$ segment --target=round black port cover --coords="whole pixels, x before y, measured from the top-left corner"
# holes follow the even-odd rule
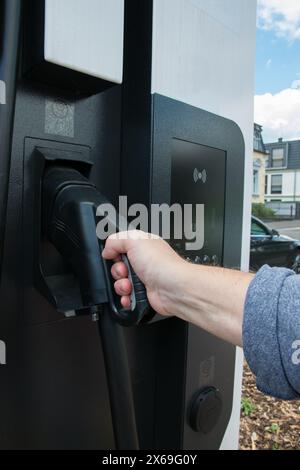
[[[214,387],[209,387],[197,392],[193,397],[190,404],[188,420],[191,427],[195,432],[201,432],[205,434],[211,432],[216,425],[220,417],[222,410],[222,402],[221,393]]]

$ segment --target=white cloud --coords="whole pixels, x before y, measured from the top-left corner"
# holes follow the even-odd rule
[[[293,41],[300,38],[300,0],[258,0],[258,27],[265,30],[271,30],[275,32],[276,36],[285,38],[289,41]]]
[[[294,80],[291,85],[291,88],[294,89],[300,89],[300,80],[298,79],[296,80]]]
[[[300,139],[300,89],[295,89],[289,88],[274,94],[268,93],[255,96],[255,120],[258,124],[263,125],[264,129],[263,134],[265,142],[276,141],[280,136],[286,140]]]

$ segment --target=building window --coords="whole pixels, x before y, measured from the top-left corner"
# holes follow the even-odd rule
[[[265,188],[264,190],[265,194],[268,194],[268,175],[265,175]]]
[[[282,168],[284,165],[284,149],[282,148],[276,148],[272,150],[272,167],[275,168]]]
[[[272,175],[271,180],[271,194],[282,194],[282,175]]]
[[[253,193],[254,195],[258,195],[259,193],[259,171],[257,170],[253,170]]]

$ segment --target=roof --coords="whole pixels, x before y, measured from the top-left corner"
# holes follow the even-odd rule
[[[271,167],[271,157],[272,149],[276,149],[283,148],[284,150],[284,154],[285,162],[284,166],[288,169],[300,169],[300,140],[289,141],[285,141],[280,139],[279,141],[271,143],[265,144],[266,150],[270,152],[269,163],[268,167]]]

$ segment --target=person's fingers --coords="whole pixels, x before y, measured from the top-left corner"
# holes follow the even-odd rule
[[[119,232],[115,234],[109,236],[106,241],[105,246],[102,252],[102,256],[106,259],[114,259],[118,258],[120,254],[127,253],[129,249],[132,245],[132,241],[152,239],[160,239],[160,237],[156,235],[146,233],[142,231],[133,230],[131,231],[123,232]]]
[[[128,271],[127,267],[124,262],[119,261],[115,263],[114,263],[111,269],[111,273],[114,279],[117,280],[128,277]]]
[[[125,253],[127,253],[129,246],[128,246],[130,241],[128,237],[127,232],[120,232],[109,236],[106,241],[105,246],[102,252],[102,256],[106,259],[113,259],[111,260],[118,258],[120,254]]]
[[[131,281],[130,283],[129,279],[119,279],[114,283],[114,287],[117,294],[121,296],[128,296],[131,294],[132,288]]]
[[[131,301],[129,296],[122,296],[121,299],[121,304],[123,308],[128,309],[129,309],[131,305]]]

